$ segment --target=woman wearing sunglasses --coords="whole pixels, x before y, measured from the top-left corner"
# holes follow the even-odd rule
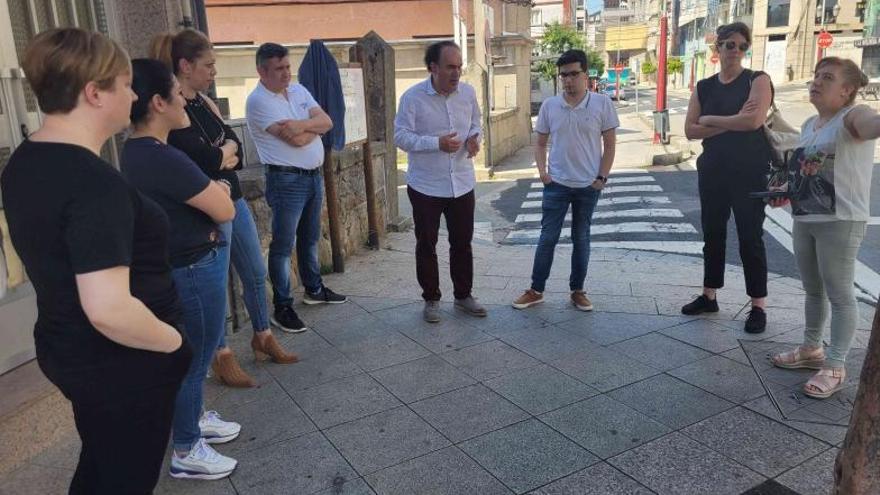
[[[157,36],[152,43],[151,56],[164,62],[175,74],[182,88],[191,125],[171,132],[168,139],[169,144],[183,151],[211,178],[222,181],[229,185],[236,212],[234,220],[220,226],[227,243],[224,249],[230,249],[231,261],[242,283],[244,300],[254,332],[251,346],[258,360],[270,359],[277,363],[286,364],[298,362],[297,356],[284,350],[271,332],[266,291],[266,268],[255,222],[241,191],[236,171],[241,169],[243,156],[238,138],[232,129],[225,124],[212,100],[203,94],[210,86],[216,74],[214,53],[210,40],[203,34],[190,28],[175,34],[168,33]],[[242,369],[232,351],[222,337],[211,366],[216,376],[223,384],[234,387],[252,387],[256,384],[252,377]]]
[[[762,128],[772,101],[772,84],[767,74],[743,69],[742,60],[750,46],[751,34],[748,25],[738,22],[721,26],[717,30],[716,49],[720,55],[721,72],[699,82],[691,97],[685,124],[685,134],[690,139],[702,139],[703,152],[697,161],[703,235],[704,270],[703,293],[692,302],[682,307],[682,313],[690,315],[719,311],[715,292],[724,285],[725,258],[727,225],[732,210],[734,215],[746,285],[746,291],[751,300],[751,310],[745,325],[745,332],[762,333],[766,327],[765,300],[767,293],[767,266],[765,248],[762,238],[765,204],[763,200],[749,198],[749,192],[766,191],[771,151]]]

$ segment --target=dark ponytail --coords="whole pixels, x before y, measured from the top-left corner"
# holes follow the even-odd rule
[[[130,116],[132,124],[136,125],[146,122],[149,117],[151,100],[155,94],[167,101],[171,101],[174,84],[174,76],[166,64],[158,60],[141,58],[132,61],[132,91],[139,97],[132,105]]]

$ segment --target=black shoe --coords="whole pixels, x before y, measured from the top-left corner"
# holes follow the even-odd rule
[[[327,287],[323,287],[320,292],[316,294],[312,294],[307,291],[304,293],[303,303],[308,305],[321,304],[339,304],[347,302],[347,298],[346,296],[335,293]]]
[[[290,305],[276,307],[274,314],[271,320],[273,324],[283,331],[290,333],[301,333],[306,331],[307,329],[306,325],[302,322],[295,311]]]
[[[711,299],[704,295],[701,295],[692,302],[683,306],[681,312],[686,315],[696,315],[709,312],[718,312],[719,310],[717,300]]]
[[[757,334],[764,332],[766,327],[766,313],[762,308],[753,306],[744,325],[744,329],[746,333]]]

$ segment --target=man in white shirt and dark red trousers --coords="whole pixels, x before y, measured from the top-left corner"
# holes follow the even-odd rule
[[[441,216],[445,216],[450,247],[450,273],[454,288],[455,308],[477,317],[487,316],[487,310],[472,297],[473,275],[473,256],[471,244],[473,235],[475,202],[474,189],[476,181],[472,159],[480,150],[481,115],[473,86],[459,82],[462,71],[462,55],[459,47],[450,40],[433,43],[426,51],[425,62],[431,76],[407,90],[401,97],[395,122],[395,145],[408,153],[407,190],[412,206],[415,227],[417,276],[425,303],[423,314],[425,320],[432,323],[440,321],[439,301],[441,297],[436,249]]]
[[[534,258],[531,287],[512,303],[514,308],[523,309],[542,303],[546,280],[550,273],[556,245],[559,240],[568,209],[572,209],[571,232],[572,251],[570,279],[571,302],[578,310],[591,311],[593,306],[584,289],[590,252],[590,231],[592,216],[614,161],[616,141],[616,129],[620,124],[611,99],[600,93],[588,92],[588,63],[586,54],[580,50],[569,50],[561,55],[556,64],[564,93],[547,99],[541,105],[535,129],[538,135],[536,150],[536,163],[540,178],[543,183],[541,232]],[[548,141],[551,141],[549,156],[549,168],[547,153]]]

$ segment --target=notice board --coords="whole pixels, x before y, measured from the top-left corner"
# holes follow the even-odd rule
[[[359,64],[341,64],[339,68],[341,83],[345,104],[345,146],[360,144],[368,140],[367,128],[366,111],[363,71]]]

